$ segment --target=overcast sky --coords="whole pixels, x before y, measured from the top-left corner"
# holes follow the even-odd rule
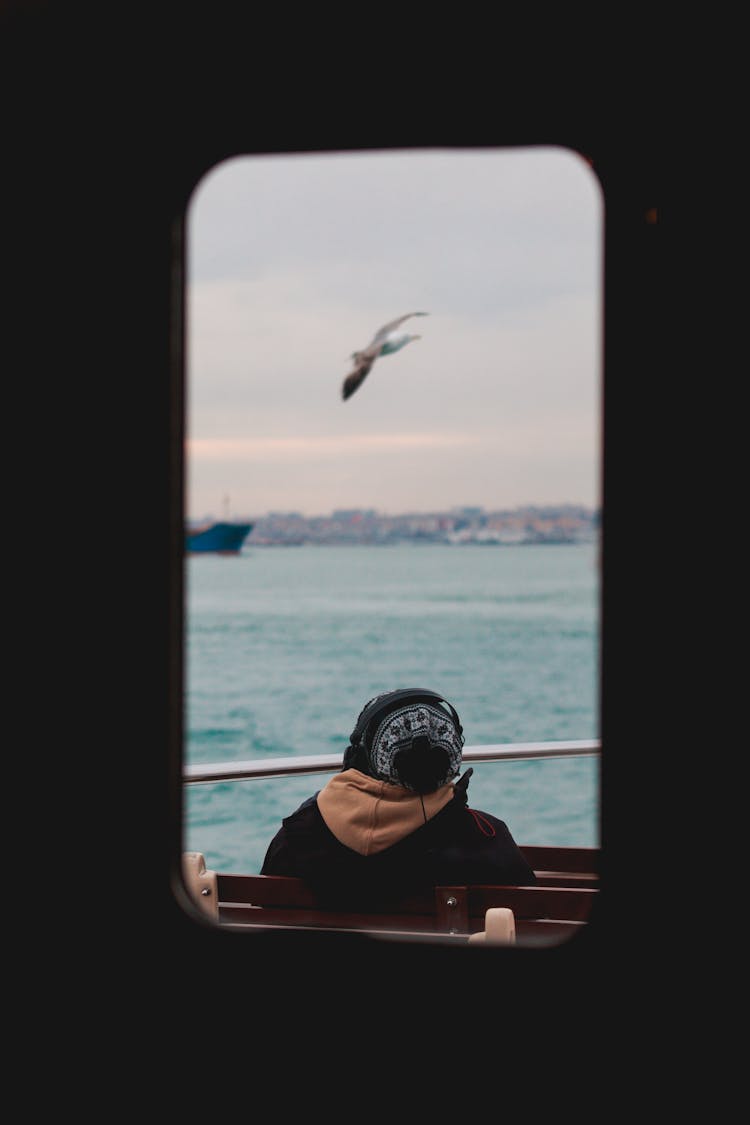
[[[272,510],[325,515],[338,508],[366,507],[390,514],[477,505],[490,509],[552,503],[599,505],[603,203],[599,183],[583,157],[552,147],[487,150],[449,150],[234,158],[213,168],[197,185],[188,212],[187,387],[187,515],[261,516]],[[430,313],[403,325],[422,338],[378,360],[357,392],[344,402],[340,390],[354,350],[364,348],[384,323],[413,310]]]

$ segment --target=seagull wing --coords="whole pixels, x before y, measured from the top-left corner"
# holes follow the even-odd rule
[[[359,387],[371,369],[389,335],[404,321],[414,316],[425,316],[430,314],[424,312],[413,312],[397,318],[385,325],[378,331],[369,345],[361,352],[355,353],[357,357],[356,363],[354,368],[345,379],[342,386],[342,396],[344,400],[350,397]]]
[[[359,387],[373,366],[374,358],[366,355],[363,359],[358,362],[354,368],[345,379],[342,386],[342,398],[345,400],[351,396]]]
[[[369,346],[368,350],[374,346],[382,344],[389,334],[407,319],[414,316],[425,316],[430,314],[423,312],[412,312],[395,319],[385,325],[377,332]]]

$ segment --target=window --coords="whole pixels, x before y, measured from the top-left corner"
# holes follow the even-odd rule
[[[560,147],[397,151],[235,157],[214,167],[196,186],[186,215],[185,524],[197,537],[185,559],[185,772],[280,760],[342,753],[360,706],[379,691],[415,682],[444,692],[462,714],[467,746],[597,741],[599,734],[599,656],[603,200],[598,179],[582,155]],[[469,803],[502,818],[520,845],[595,847],[599,844],[598,759],[587,755],[476,764]],[[325,771],[314,776],[186,783],[183,848],[204,854],[209,869],[256,874],[279,821],[328,779]],[[341,396],[344,381],[379,328],[408,313],[398,330],[413,337],[377,359],[350,398]]]

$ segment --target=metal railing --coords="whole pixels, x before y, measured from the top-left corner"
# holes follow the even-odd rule
[[[302,756],[298,755],[263,759],[188,765],[183,770],[184,784],[192,784],[263,779],[340,771],[344,754],[331,754]],[[463,765],[481,762],[519,761],[600,755],[601,749],[600,740],[573,740],[569,741],[557,741],[463,746]]]

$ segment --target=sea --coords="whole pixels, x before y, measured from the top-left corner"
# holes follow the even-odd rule
[[[421,686],[442,693],[458,711],[468,745],[590,739],[599,738],[600,575],[597,543],[468,545],[425,544],[269,547],[246,544],[239,555],[186,557],[185,682],[185,763],[196,764],[344,752],[361,708],[376,694],[401,687]],[[598,756],[475,764],[468,792],[470,807],[490,812],[505,821],[518,844],[589,846],[599,845],[600,771]],[[208,867],[222,872],[257,873],[280,820],[325,784],[331,773],[290,778],[185,784],[183,848],[203,853]]]

